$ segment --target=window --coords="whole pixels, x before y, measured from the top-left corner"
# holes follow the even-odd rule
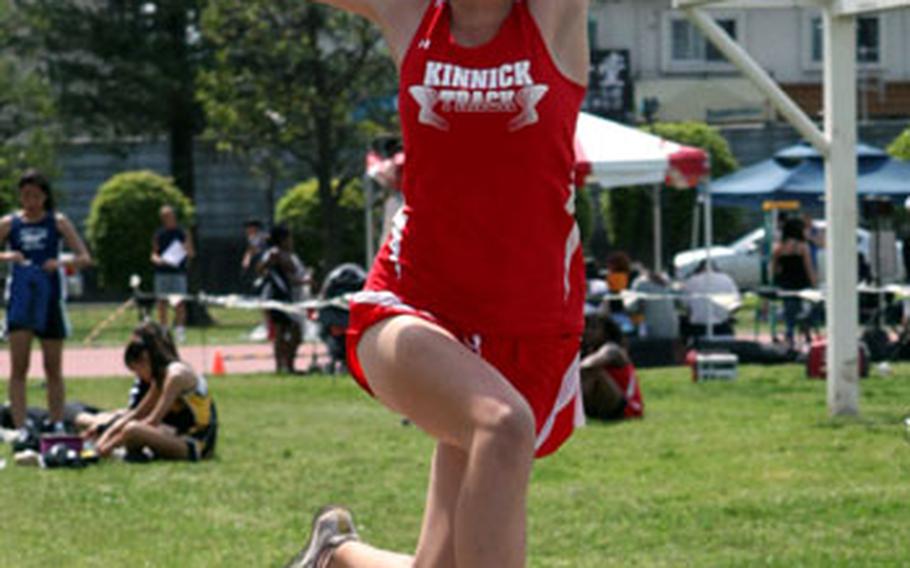
[[[667,49],[665,49],[665,66],[670,70],[684,71],[727,70],[732,68],[722,53],[703,37],[699,30],[681,14],[668,14],[668,19],[666,23]],[[741,35],[742,25],[740,16],[721,15],[715,17],[718,24],[735,40],[742,41]]]
[[[882,44],[881,21],[879,16],[859,16],[857,20],[857,63],[868,65],[877,65],[883,63],[882,50]],[[810,61],[812,65],[821,65],[824,55],[824,34],[822,17],[815,15],[810,20],[811,32]]]

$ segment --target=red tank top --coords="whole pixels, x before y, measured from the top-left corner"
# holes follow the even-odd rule
[[[406,159],[403,181],[404,205],[366,286],[368,290],[392,290],[411,306],[427,310],[464,331],[509,334],[581,333],[585,284],[579,234],[574,218],[573,166],[575,125],[586,90],[559,71],[524,0],[517,0],[494,39],[484,45],[470,48],[456,44],[450,33],[451,9],[446,0],[433,0],[402,63],[399,102]]]
[[[615,367],[605,366],[604,369],[613,380],[622,392],[626,402],[624,413],[625,418],[641,418],[644,414],[644,406],[643,399],[635,368],[631,363],[623,367]]]

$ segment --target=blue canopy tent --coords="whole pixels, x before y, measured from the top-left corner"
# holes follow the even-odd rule
[[[714,181],[710,184],[709,191],[714,204],[760,207],[765,200],[797,200],[807,204],[820,201],[825,193],[825,167],[823,157],[808,143],[800,143],[777,152],[774,157]],[[883,198],[900,199],[910,195],[910,163],[893,159],[883,150],[859,143],[856,150],[859,168],[857,190],[858,195]]]
[[[767,201],[797,201],[806,206],[817,206],[822,203],[825,193],[825,161],[821,154],[810,144],[803,142],[779,151],[770,159],[763,161],[711,182],[703,193],[706,218],[711,218],[713,205],[741,206],[760,210]],[[910,163],[894,159],[882,150],[865,144],[857,144],[856,151],[858,163],[857,192],[859,197],[878,200],[904,200],[910,193]],[[705,238],[707,251],[713,244],[713,234],[706,223]]]

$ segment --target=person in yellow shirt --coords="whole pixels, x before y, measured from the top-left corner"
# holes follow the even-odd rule
[[[126,447],[127,458],[142,461],[153,458],[196,461],[213,456],[217,434],[217,412],[205,378],[197,373],[186,363],[180,360],[173,342],[167,340],[167,332],[158,324],[150,322],[138,326],[124,351],[124,363],[139,379],[149,385],[149,389],[137,407],[126,412],[107,429],[98,441],[98,451],[103,456],[109,455],[116,447]]]

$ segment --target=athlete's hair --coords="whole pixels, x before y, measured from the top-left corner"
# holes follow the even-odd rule
[[[585,317],[585,332],[583,340],[583,356],[598,349],[603,345],[611,343],[621,347],[625,346],[625,338],[620,326],[616,322],[608,313],[602,310],[589,312]]]
[[[668,286],[669,284],[666,277],[663,274],[656,270],[646,269],[644,273],[648,281],[664,287]]]
[[[46,176],[36,169],[29,169],[23,173],[19,179],[17,187],[20,190],[29,185],[35,186],[42,190],[45,196],[45,200],[44,207],[46,211],[52,211],[55,207],[55,203],[50,184]]]
[[[794,217],[786,220],[783,225],[782,230],[782,239],[785,240],[791,239],[799,241],[805,241],[805,225],[801,219]]]
[[[124,353],[124,363],[129,366],[139,361],[143,354],[147,354],[155,384],[160,387],[166,376],[168,366],[173,362],[180,361],[176,346],[169,332],[162,326],[153,322],[145,322],[134,329],[132,337],[126,347]]]
[[[617,251],[607,257],[606,264],[607,268],[612,272],[630,272],[631,268],[631,261],[629,257],[625,252]]]
[[[270,246],[280,246],[282,242],[290,236],[290,230],[284,225],[280,224],[273,227],[270,232],[269,241]]]

